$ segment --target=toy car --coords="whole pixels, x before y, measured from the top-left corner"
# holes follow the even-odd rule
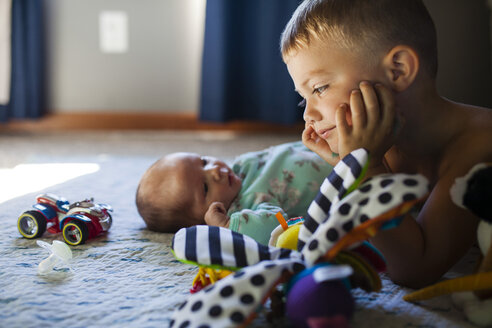
[[[93,199],[88,199],[70,204],[65,198],[52,194],[42,194],[36,197],[36,204],[33,205],[33,210],[23,212],[19,217],[17,222],[18,230],[23,237],[31,239],[39,237],[43,235],[45,231],[52,233],[57,233],[61,232],[66,243],[72,245],[79,245],[85,243],[86,240],[93,238],[104,232],[108,231],[112,224],[112,217],[110,213],[112,210],[111,205],[94,203]]]

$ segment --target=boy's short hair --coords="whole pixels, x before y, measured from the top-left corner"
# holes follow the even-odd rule
[[[406,45],[412,47],[418,54],[423,67],[431,78],[435,78],[437,74],[437,39],[434,23],[422,0],[304,0],[298,7],[283,31],[280,44],[281,52],[284,60],[293,52],[309,45],[311,38],[329,39],[334,41],[341,47],[354,51],[375,59],[383,51],[387,52],[397,45]]]

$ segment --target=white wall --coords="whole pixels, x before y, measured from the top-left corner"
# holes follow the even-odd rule
[[[198,107],[200,74],[205,10],[205,0],[46,0],[47,58],[48,107],[51,112],[92,111],[96,110],[196,112]],[[127,12],[129,28],[129,52],[122,54],[105,54],[99,50],[99,13],[106,10],[121,10]]]
[[[111,111],[198,112],[200,76],[206,0],[45,0],[46,12],[48,63],[48,108],[51,112],[96,111]],[[457,101],[492,107],[492,80],[489,12],[486,0],[424,0],[436,23],[439,42],[439,61],[438,88],[444,96]],[[129,52],[125,54],[102,54],[99,48],[99,34],[98,27],[99,13],[105,10],[122,10],[127,12],[129,21]]]

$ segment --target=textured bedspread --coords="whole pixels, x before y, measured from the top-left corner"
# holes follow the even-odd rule
[[[137,213],[134,203],[134,193],[140,176],[154,159],[144,157],[97,157],[83,162],[97,163],[99,167],[97,171],[56,185],[43,188],[41,192],[51,192],[66,197],[70,202],[93,196],[96,201],[110,203],[114,208],[113,225],[108,234],[89,241],[84,246],[72,247],[73,257],[71,264],[73,271],[61,268],[46,276],[37,275],[37,264],[49,255],[46,250],[37,246],[36,241],[22,238],[17,230],[16,221],[19,214],[31,207],[37,192],[28,194],[0,203],[0,327],[159,327],[168,326],[170,314],[189,294],[189,288],[198,268],[177,262],[170,251],[171,235],[150,232],[146,230]],[[353,291],[357,306],[351,323],[353,327],[473,327],[452,304],[448,296],[417,304],[403,302],[402,297],[408,291],[383,278],[384,289],[379,293],[366,293],[360,290]],[[274,326],[266,321],[264,315],[260,315],[251,325],[257,327]],[[46,233],[41,239],[50,242],[55,239],[62,240],[61,236]],[[473,258],[469,257],[461,265],[466,270],[473,268]],[[59,162],[81,162],[74,158],[63,158]],[[289,326],[285,321],[276,326]],[[44,162],[41,157],[33,161]]]

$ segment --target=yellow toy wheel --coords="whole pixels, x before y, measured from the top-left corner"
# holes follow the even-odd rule
[[[18,218],[17,225],[19,231],[22,236],[29,239],[40,237],[46,230],[47,226],[46,219],[42,214],[36,211],[26,211]]]
[[[88,229],[86,225],[82,222],[76,221],[70,221],[64,225],[62,232],[63,233],[63,237],[66,243],[70,245],[76,246],[85,243],[88,237]]]

